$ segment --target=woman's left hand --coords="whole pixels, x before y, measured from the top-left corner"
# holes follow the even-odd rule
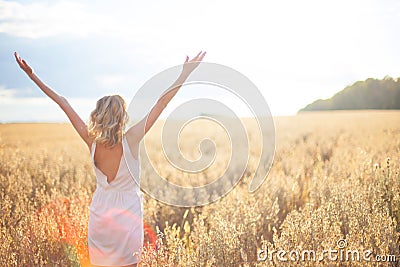
[[[201,51],[192,59],[190,61],[188,56],[187,56],[185,61],[183,67],[182,73],[189,75],[194,69],[198,67],[199,63],[200,64],[206,53]]]

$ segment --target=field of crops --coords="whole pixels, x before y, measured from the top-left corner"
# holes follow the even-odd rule
[[[180,208],[163,204],[145,195],[144,200],[145,242],[142,266],[365,266],[368,260],[385,262],[381,266],[400,266],[400,111],[354,111],[341,112],[304,113],[296,116],[275,118],[276,136],[276,153],[268,179],[255,193],[249,193],[248,185],[258,165],[257,158],[261,150],[255,122],[250,119],[243,120],[249,132],[250,150],[249,163],[239,184],[225,197],[214,203],[202,207]],[[0,165],[1,217],[0,266],[88,266],[87,229],[90,202],[96,183],[88,149],[69,124],[2,124],[0,128]],[[145,141],[147,152],[157,171],[172,182],[186,186],[197,186],[210,182],[225,171],[230,151],[227,135],[221,128],[208,121],[194,124],[181,135],[180,148],[189,160],[199,158],[198,143],[206,134],[216,140],[217,148],[215,163],[201,174],[187,174],[173,168],[162,155],[159,142],[160,124],[154,127]],[[359,251],[360,260],[347,258],[347,251]],[[142,166],[142,178],[151,181],[151,176],[147,175],[149,166]],[[323,251],[338,250],[333,256]],[[311,250],[317,255],[314,259]]]

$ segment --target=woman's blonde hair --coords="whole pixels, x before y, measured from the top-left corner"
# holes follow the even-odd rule
[[[114,147],[117,143],[122,141],[123,133],[124,130],[129,118],[126,109],[126,104],[124,100],[121,96],[117,95],[112,95],[110,96],[105,96],[98,100],[95,109],[91,113],[89,121],[89,125],[88,129],[90,137],[94,139],[95,142],[106,145],[108,147]]]

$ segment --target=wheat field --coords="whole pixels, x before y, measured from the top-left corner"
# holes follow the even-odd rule
[[[400,266],[400,111],[353,111],[340,112],[303,113],[296,116],[275,118],[276,136],[276,153],[268,179],[255,193],[249,193],[248,184],[257,167],[260,148],[255,122],[251,119],[244,120],[250,139],[250,156],[247,168],[239,184],[226,196],[214,203],[202,207],[182,208],[166,205],[145,195],[144,200],[145,244],[141,266],[363,266]],[[2,124],[0,128],[0,153],[1,223],[0,266],[89,266],[87,243],[87,228],[90,202],[96,183],[88,149],[70,124]],[[226,132],[214,125],[199,121],[200,131],[194,126],[181,136],[180,145],[182,152],[190,159],[199,158],[196,142],[206,134],[217,140],[215,164],[201,174],[186,174],[173,168],[161,155],[158,137],[161,129],[160,124],[153,127],[145,141],[147,151],[158,172],[176,184],[196,186],[206,183],[223,173],[228,162],[229,148]],[[322,258],[318,260],[296,258],[290,251],[315,250],[318,254],[329,249],[338,249],[338,241],[345,242],[341,250],[371,251],[371,261]],[[277,256],[279,250],[286,251],[285,261]],[[148,166],[142,166],[142,176],[151,181],[146,175]],[[271,259],[260,252],[273,252]],[[377,262],[377,255],[383,261]]]

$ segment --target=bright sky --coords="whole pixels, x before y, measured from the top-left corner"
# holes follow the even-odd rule
[[[248,1],[216,0],[190,1],[132,1],[128,0],[114,1],[40,1],[0,1],[0,122],[19,121],[67,121],[66,117],[58,107],[43,95],[21,71],[14,61],[13,52],[17,51],[32,65],[38,76],[58,92],[68,98],[81,116],[86,120],[97,99],[106,94],[119,93],[129,102],[140,87],[151,77],[167,68],[183,63],[186,55],[193,56],[200,50],[208,51],[205,60],[229,66],[247,76],[261,91],[274,115],[292,115],[309,103],[320,98],[327,98],[356,81],[371,77],[382,78],[387,75],[394,77],[400,77],[400,38],[398,32],[400,25],[400,1],[393,0],[277,1]],[[180,92],[171,107],[201,93],[191,94],[189,90]],[[203,96],[213,98],[214,94],[211,88],[206,88]],[[234,96],[225,96],[226,102],[235,103]],[[215,88],[215,96],[221,95],[221,89]],[[247,115],[244,111],[236,110],[243,115]]]

